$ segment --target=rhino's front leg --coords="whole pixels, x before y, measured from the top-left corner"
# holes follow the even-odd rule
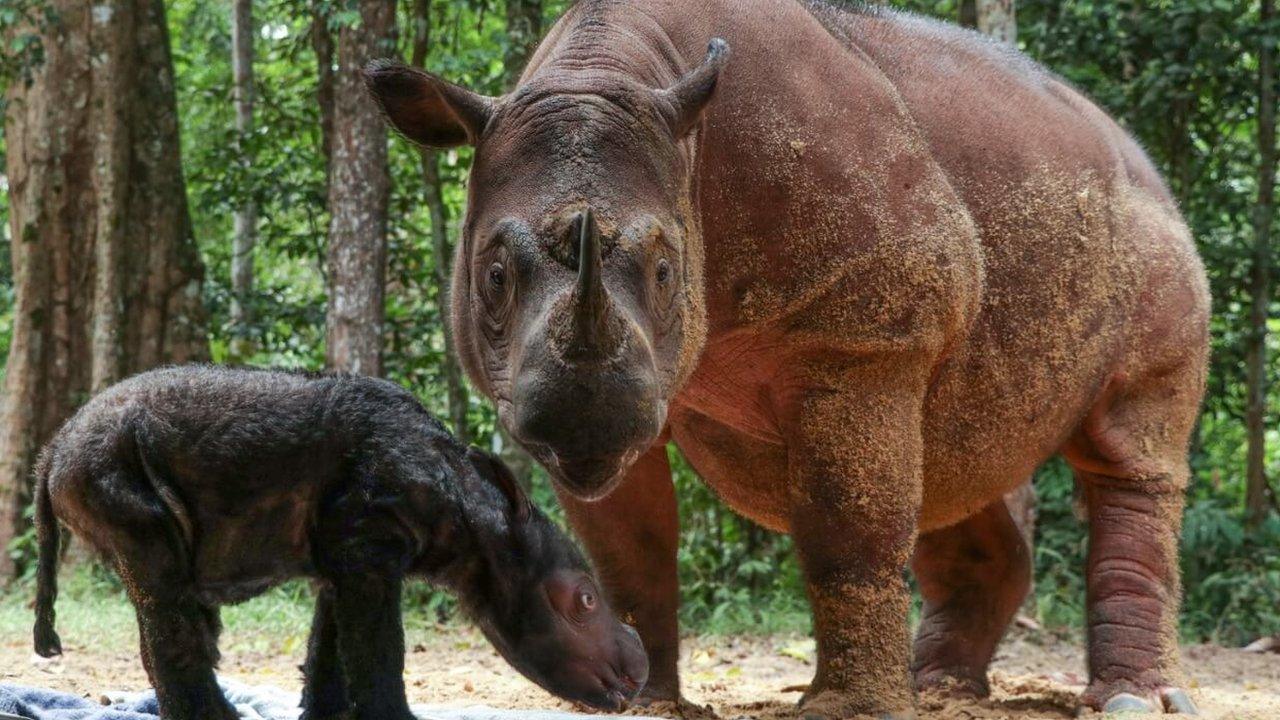
[[[617,489],[604,499],[594,502],[581,501],[562,491],[557,493],[574,529],[585,544],[610,601],[624,621],[637,627],[649,659],[650,677],[639,697],[641,701],[680,702],[680,691],[677,664],[679,653],[678,621],[679,593],[676,557],[679,531],[676,500],[665,444],[660,442],[639,458]]]
[[[824,720],[865,716],[900,719],[914,717],[913,693],[909,679],[908,592],[903,575],[912,553],[921,498],[921,429],[922,383],[918,377],[904,376],[900,362],[858,367],[855,371],[836,370],[825,377],[838,380],[796,394],[791,401],[788,438],[792,530],[805,574],[813,612],[818,655],[816,675],[802,702],[802,718]]]

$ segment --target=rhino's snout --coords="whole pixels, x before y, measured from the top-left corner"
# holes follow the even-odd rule
[[[564,488],[578,497],[594,500],[608,493],[640,454],[654,443],[665,421],[666,407],[652,357],[646,352],[629,353],[613,363],[568,363],[540,338],[530,343],[516,379],[510,410],[504,420],[515,438],[539,461]]]

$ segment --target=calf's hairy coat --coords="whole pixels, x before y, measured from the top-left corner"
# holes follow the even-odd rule
[[[220,605],[243,601],[290,577],[315,577],[318,597],[304,672],[304,718],[410,719],[403,681],[404,645],[400,606],[402,579],[421,575],[455,593],[489,639],[513,666],[555,694],[603,708],[617,708],[646,682],[647,663],[636,632],[616,621],[578,550],[527,498],[500,460],[458,443],[408,392],[391,382],[346,375],[320,376],[195,366],[150,371],[115,385],[89,401],[60,431],[42,454],[37,477],[36,518],[40,550],[35,645],[41,656],[62,652],[54,627],[58,519],[104,556],[119,574],[139,616],[142,658],[166,720],[228,720],[237,716],[219,692],[215,678]]]

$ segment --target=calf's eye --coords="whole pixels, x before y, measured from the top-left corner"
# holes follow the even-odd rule
[[[582,590],[579,596],[579,604],[582,609],[588,612],[594,611],[597,605],[597,600],[594,593],[589,590]]]
[[[492,287],[496,288],[500,288],[504,286],[506,281],[504,266],[500,263],[494,263],[489,270],[488,278]]]

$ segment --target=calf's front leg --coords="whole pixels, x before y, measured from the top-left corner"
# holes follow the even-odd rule
[[[403,676],[405,649],[400,605],[402,585],[401,579],[364,575],[355,575],[333,580],[333,610],[339,650],[348,683],[347,689],[355,720],[413,720],[406,698]]]
[[[817,675],[801,703],[804,720],[830,720],[866,716],[897,719],[914,718],[913,693],[909,679],[908,592],[903,576],[914,546],[921,497],[923,373],[904,373],[902,361],[825,370],[812,376],[824,378],[821,385],[800,391],[789,400],[788,447],[792,531],[808,587],[817,643]]]

